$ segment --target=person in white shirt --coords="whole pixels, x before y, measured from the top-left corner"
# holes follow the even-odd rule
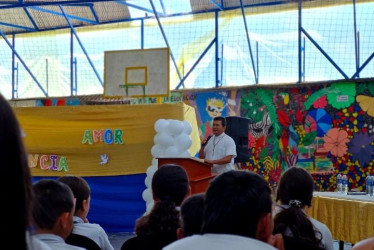
[[[73,193],[75,200],[76,198],[75,206],[75,210],[73,219],[74,223],[72,234],[70,234],[66,240],[66,243],[82,247],[89,247],[84,243],[87,241],[81,242],[79,239],[80,235],[88,238],[95,242],[98,247],[103,250],[113,250],[113,247],[110,242],[106,233],[102,227],[98,224],[94,223],[88,223],[87,216],[90,208],[91,194],[90,196],[91,191],[88,183],[82,177],[78,176],[66,175],[68,176],[60,176],[57,180],[69,186]]]
[[[311,206],[313,196],[314,184],[312,177],[305,169],[298,167],[292,167],[283,173],[279,182],[276,195],[276,201],[280,201],[280,205],[276,209],[274,220],[274,232],[283,234],[286,249],[301,249],[305,250],[312,249],[317,249],[334,250],[332,236],[330,231],[326,225],[308,216],[305,211],[306,208]]]
[[[199,152],[199,158],[204,159],[204,162],[212,165],[212,173],[220,174],[227,171],[234,170],[234,159],[237,155],[235,142],[230,136],[225,133],[226,126],[226,122],[225,118],[220,116],[213,119],[213,135],[207,138],[202,141],[201,148]]]
[[[211,182],[205,194],[203,220],[201,231],[201,236],[196,234],[176,241],[163,248],[163,250],[187,250],[191,249],[198,250],[240,250],[251,249],[262,250],[283,249],[283,240],[281,235],[272,235],[273,225],[271,192],[268,184],[262,177],[255,173],[242,170],[232,170],[223,173],[214,178]]]
[[[31,237],[40,240],[54,250],[82,250],[85,248],[78,247],[65,243],[65,240],[71,232],[73,227],[74,201],[74,197],[72,192],[66,184],[50,179],[42,179],[33,184],[33,187],[35,198],[32,203],[31,212],[36,234]]]

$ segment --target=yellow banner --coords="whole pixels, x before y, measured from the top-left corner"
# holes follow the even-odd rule
[[[194,108],[182,103],[175,104],[127,105],[66,106],[14,108],[16,114],[20,123],[31,169],[34,176],[57,176],[69,174],[83,176],[105,176],[144,173],[148,167],[152,165],[151,149],[154,144],[153,140],[156,133],[154,125],[158,119],[164,119],[185,120],[191,123],[193,130],[190,135],[192,142],[190,149],[191,156],[195,155],[200,146],[196,117]]]

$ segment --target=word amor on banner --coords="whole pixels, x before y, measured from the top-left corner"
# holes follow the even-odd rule
[[[92,144],[100,142],[103,142],[107,144],[123,144],[123,138],[122,140],[123,131],[120,129],[114,129],[113,131],[110,129],[91,130],[87,129],[88,130],[85,130],[83,135],[82,144],[86,144],[87,143],[92,145]]]

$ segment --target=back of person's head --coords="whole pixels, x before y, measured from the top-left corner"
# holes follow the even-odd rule
[[[180,216],[179,212],[175,207],[180,205],[187,195],[189,195],[190,191],[188,176],[184,168],[178,165],[172,164],[166,164],[159,167],[154,174],[152,180],[152,191],[155,202],[153,207],[149,214],[140,218],[136,222],[135,231],[137,235],[150,235],[159,238],[159,241],[165,245],[177,239],[177,230],[180,226]]]
[[[70,233],[72,229],[73,225],[73,219],[74,199],[73,194],[69,187],[65,184],[61,182],[55,180],[47,179],[43,179],[38,181],[33,184],[34,194],[35,192],[35,198],[32,204],[32,215],[34,224],[36,228],[37,233],[41,231],[49,231],[52,233],[62,214],[66,218],[67,224],[63,230],[61,237],[66,238]]]
[[[174,202],[175,206],[179,206],[182,202],[189,193],[190,191],[188,176],[184,168],[178,165],[172,164],[166,164],[159,167],[154,174],[152,180],[152,190],[155,201],[169,201]]]
[[[226,125],[226,119],[224,117],[220,116],[216,117],[215,118],[214,116],[213,121],[221,121],[222,126],[225,127]]]
[[[21,137],[20,127],[17,119],[10,105],[4,97],[0,94],[0,154],[2,175],[11,179],[11,182],[5,181],[1,181],[0,188],[3,192],[1,195],[2,202],[5,204],[13,204],[10,206],[3,206],[2,209],[4,215],[2,219],[2,225],[0,233],[4,239],[8,239],[12,236],[18,239],[11,244],[16,249],[27,249],[26,237],[26,231],[29,224],[29,220],[30,216],[29,212],[32,198],[32,192],[30,172],[24,146]]]
[[[202,233],[232,234],[255,238],[259,238],[257,228],[259,221],[266,217],[269,223],[266,228],[268,235],[261,235],[261,239],[271,234],[272,228],[271,214],[272,208],[271,191],[267,183],[264,178],[252,172],[239,170],[231,170],[231,171],[223,173],[214,178],[207,189],[205,196],[205,205],[202,230]]]
[[[200,193],[198,194],[194,194],[187,198],[182,202],[180,211],[181,217],[181,227],[182,231],[180,236],[187,237],[196,234],[200,234],[201,229],[203,221],[204,201],[204,193]]]
[[[294,167],[285,171],[281,177],[277,191],[277,196],[276,200],[281,202],[281,210],[274,216],[274,229],[273,233],[280,233],[284,235],[285,239],[285,247],[288,249],[322,249],[321,243],[322,235],[313,225],[304,211],[303,208],[311,206],[311,202],[313,194],[313,188],[314,186],[312,177],[306,170],[298,167]]]
[[[90,188],[86,180],[79,176],[62,176],[57,179],[57,180],[69,186],[73,193],[75,200],[76,198],[75,205],[75,210],[76,212],[80,210],[83,206],[83,202],[85,201],[89,202],[88,201],[90,197]]]
[[[309,172],[302,168],[298,167],[292,167],[285,171],[281,176],[277,190],[276,201],[280,201],[281,204],[288,205],[292,201],[300,202],[302,207],[306,206],[310,207],[311,205],[313,195],[314,185],[313,179]]]

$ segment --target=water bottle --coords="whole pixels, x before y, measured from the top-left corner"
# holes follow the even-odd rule
[[[348,179],[346,175],[344,174],[343,173],[342,180],[342,192],[343,194],[347,194],[348,192]]]
[[[337,175],[337,191],[338,193],[342,193],[342,177],[340,173]]]
[[[372,180],[372,178],[369,174],[366,178],[365,182],[366,184],[366,195],[371,196],[372,192],[371,190],[372,188],[372,182],[371,184]]]

